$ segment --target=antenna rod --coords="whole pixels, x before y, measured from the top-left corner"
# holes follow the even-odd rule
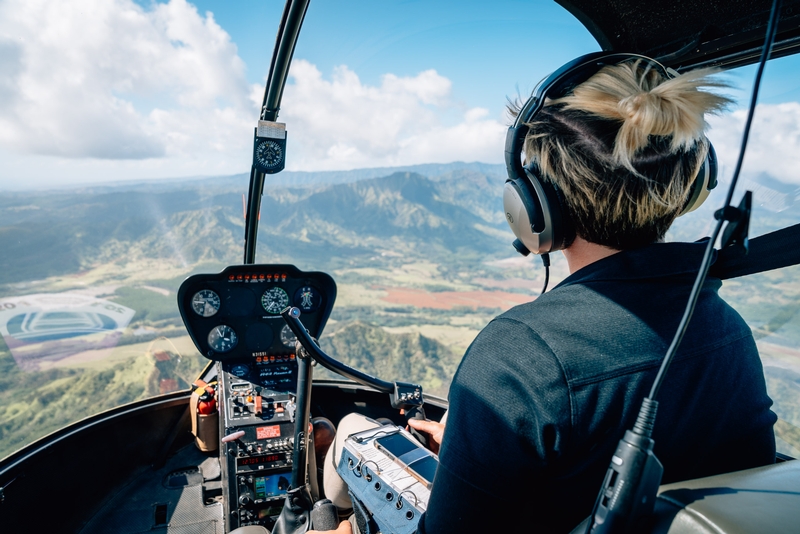
[[[707,246],[678,329],[663,360],[649,395],[643,401],[633,429],[627,431],[616,448],[585,530],[586,534],[611,534],[641,532],[645,521],[652,514],[664,467],[653,453],[654,441],[651,437],[655,422],[658,405],[656,398],[669,366],[676,353],[686,331],[710,266],[715,243],[724,223],[736,220],[730,215],[734,208],[730,205],[739,176],[746,149],[764,68],[774,42],[780,12],[781,0],[773,0],[772,6],[761,57],[754,84],[748,113],[737,163],[726,197],[724,207],[715,213],[717,223]]]

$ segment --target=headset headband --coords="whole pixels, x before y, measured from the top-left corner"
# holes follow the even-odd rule
[[[505,159],[508,176],[504,192],[504,203],[507,220],[517,238],[513,246],[524,255],[530,252],[541,254],[560,249],[568,245],[575,231],[566,209],[562,209],[563,197],[556,186],[544,179],[540,179],[538,169],[524,167],[522,162],[525,137],[529,131],[529,124],[548,99],[560,98],[591,77],[604,67],[632,60],[641,60],[648,69],[653,68],[660,72],[665,79],[677,77],[678,73],[650,58],[636,54],[601,52],[595,52],[578,58],[564,65],[544,79],[521,108],[513,124],[507,131],[505,150]],[[708,143],[708,150],[705,160],[699,168],[684,208],[678,215],[682,215],[699,207],[716,184],[716,157],[712,146]]]
[[[577,58],[564,65],[551,74],[539,84],[520,110],[512,126],[508,129],[506,138],[505,155],[506,166],[510,178],[516,178],[524,176],[521,159],[523,143],[529,129],[527,124],[535,114],[539,112],[548,98],[557,98],[563,96],[576,86],[587,80],[605,66],[617,64],[630,59],[640,59],[661,70],[665,77],[673,77],[672,71],[650,58],[635,54],[595,52]]]

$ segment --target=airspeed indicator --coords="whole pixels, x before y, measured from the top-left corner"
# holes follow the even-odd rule
[[[205,289],[197,292],[192,298],[191,305],[194,312],[203,317],[210,317],[216,314],[220,308],[220,297],[212,290]]]
[[[286,291],[279,287],[273,287],[265,292],[262,296],[261,301],[263,307],[266,312],[270,314],[277,315],[281,313],[289,304],[289,297]]]

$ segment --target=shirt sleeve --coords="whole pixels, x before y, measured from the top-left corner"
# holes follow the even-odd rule
[[[496,319],[481,332],[466,353],[451,384],[449,412],[437,471],[427,512],[420,522],[419,531],[430,534],[473,532],[477,529],[495,532],[530,527],[536,524],[535,514],[554,512],[537,507],[546,502],[547,480],[566,443],[571,426],[570,400],[565,376],[557,359],[545,342],[528,326],[516,320],[501,317]]]

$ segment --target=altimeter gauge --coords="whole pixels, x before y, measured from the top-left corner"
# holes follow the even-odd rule
[[[270,314],[277,315],[281,313],[289,304],[289,297],[286,291],[280,287],[274,287],[264,292],[262,296],[261,301],[263,307],[266,312]]]
[[[212,329],[208,335],[208,344],[211,349],[219,353],[225,353],[235,348],[238,342],[238,337],[235,332],[230,326],[224,325],[219,325]]]
[[[194,312],[203,317],[210,317],[216,314],[220,308],[220,297],[212,290],[205,289],[197,292],[192,298],[191,305]]]
[[[284,325],[281,331],[280,335],[280,339],[283,345],[288,348],[293,349],[295,348],[296,340],[297,339],[294,333],[288,325]]]

